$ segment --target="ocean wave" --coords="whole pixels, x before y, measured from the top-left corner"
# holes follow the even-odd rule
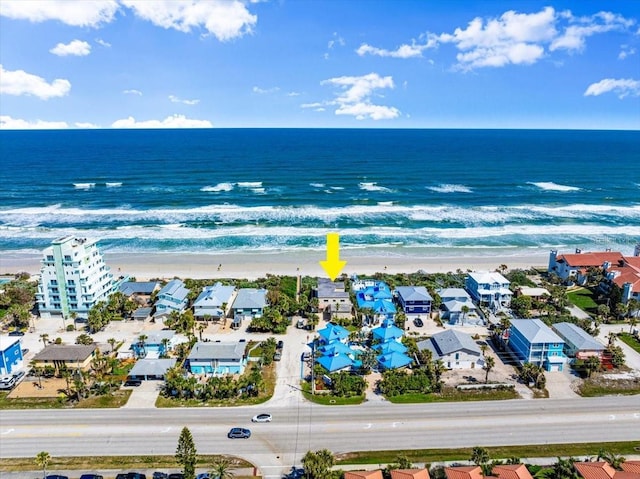
[[[472,193],[472,189],[464,185],[456,184],[441,184],[437,186],[426,187],[426,189],[436,192],[441,193]]]
[[[575,191],[579,191],[583,189],[577,187],[558,184],[551,182],[529,182],[527,183],[546,191],[566,192]]]
[[[241,188],[261,188],[263,184],[260,180],[255,182],[239,182],[238,181],[237,186]]]
[[[311,187],[318,188],[324,188],[325,186],[325,184],[323,183],[311,183],[309,184]]]
[[[234,187],[233,183],[223,182],[213,186],[206,186],[200,189],[200,191],[207,192],[225,192],[232,191]]]
[[[360,189],[361,189],[365,191],[376,192],[384,192],[386,193],[393,192],[393,190],[389,188],[377,185],[377,182],[360,182],[358,185]]]
[[[85,189],[83,190],[94,188],[96,184],[94,183],[73,183],[73,184],[76,189]]]
[[[120,187],[124,184],[121,182],[106,182],[105,185],[108,188],[115,188]]]

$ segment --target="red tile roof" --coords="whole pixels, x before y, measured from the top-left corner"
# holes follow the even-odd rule
[[[623,471],[616,471],[614,475],[614,479],[639,479],[640,477],[640,473],[629,472]]]
[[[447,479],[483,479],[482,470],[480,466],[459,466],[457,467],[445,467],[444,469]]]
[[[513,465],[498,465],[493,468],[492,473],[500,479],[532,479],[532,477],[528,470],[524,464],[515,464]]]
[[[601,461],[597,462],[575,462],[574,467],[584,479],[613,479],[616,472],[615,469],[606,462]]]
[[[619,252],[584,252],[586,253],[568,254],[560,255],[557,257],[557,261],[563,261],[572,267],[587,267],[591,266],[596,267],[601,267],[606,261],[612,264],[616,264],[623,259],[623,255]]]
[[[634,472],[638,474],[640,474],[640,461],[625,461],[621,466],[623,470],[623,471],[630,472]]]
[[[424,469],[407,469],[391,470],[391,479],[430,479],[428,470],[423,468]]]
[[[344,473],[344,479],[383,479],[382,471],[378,470],[372,471],[348,471]]]

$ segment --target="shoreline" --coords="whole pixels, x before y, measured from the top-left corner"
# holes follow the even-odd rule
[[[230,278],[254,280],[268,274],[279,275],[327,276],[318,262],[325,259],[325,253],[316,251],[305,252],[259,253],[244,252],[219,254],[213,253],[182,253],[170,252],[138,253],[103,252],[105,262],[115,277],[126,275],[142,280],[171,278],[212,279]],[[413,273],[420,270],[430,273],[443,273],[461,270],[493,271],[503,264],[510,269],[527,269],[533,267],[546,267],[549,252],[538,250],[527,253],[520,251],[496,251],[491,254],[481,254],[477,251],[466,254],[455,254],[450,250],[438,255],[417,252],[393,252],[368,250],[341,250],[341,259],[347,262],[343,272],[350,276],[354,274],[369,275],[377,272],[393,274],[400,273]],[[0,262],[0,274],[6,275],[25,271],[32,275],[39,274],[41,255],[34,253],[3,253]]]

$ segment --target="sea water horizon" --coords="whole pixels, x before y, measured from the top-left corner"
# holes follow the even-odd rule
[[[268,253],[324,250],[326,232],[340,232],[342,249],[357,254],[399,255],[420,252],[431,255],[510,255],[559,249],[563,251],[615,249],[629,254],[640,240],[640,131],[518,130],[274,129],[210,129],[202,130],[100,130],[0,131],[1,180],[0,199],[0,253],[10,255],[38,253],[55,238],[68,235],[96,238],[107,253]]]

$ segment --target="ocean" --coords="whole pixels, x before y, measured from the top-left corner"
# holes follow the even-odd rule
[[[517,254],[559,249],[564,252],[612,248],[629,254],[640,240],[640,131],[324,129],[209,129],[205,130],[112,130],[0,131],[0,254],[38,253],[55,238],[70,234],[99,239],[104,252],[172,252],[197,253],[288,252],[324,249],[326,232],[339,232],[342,250],[398,255],[421,252],[427,255],[478,254],[482,255]]]

